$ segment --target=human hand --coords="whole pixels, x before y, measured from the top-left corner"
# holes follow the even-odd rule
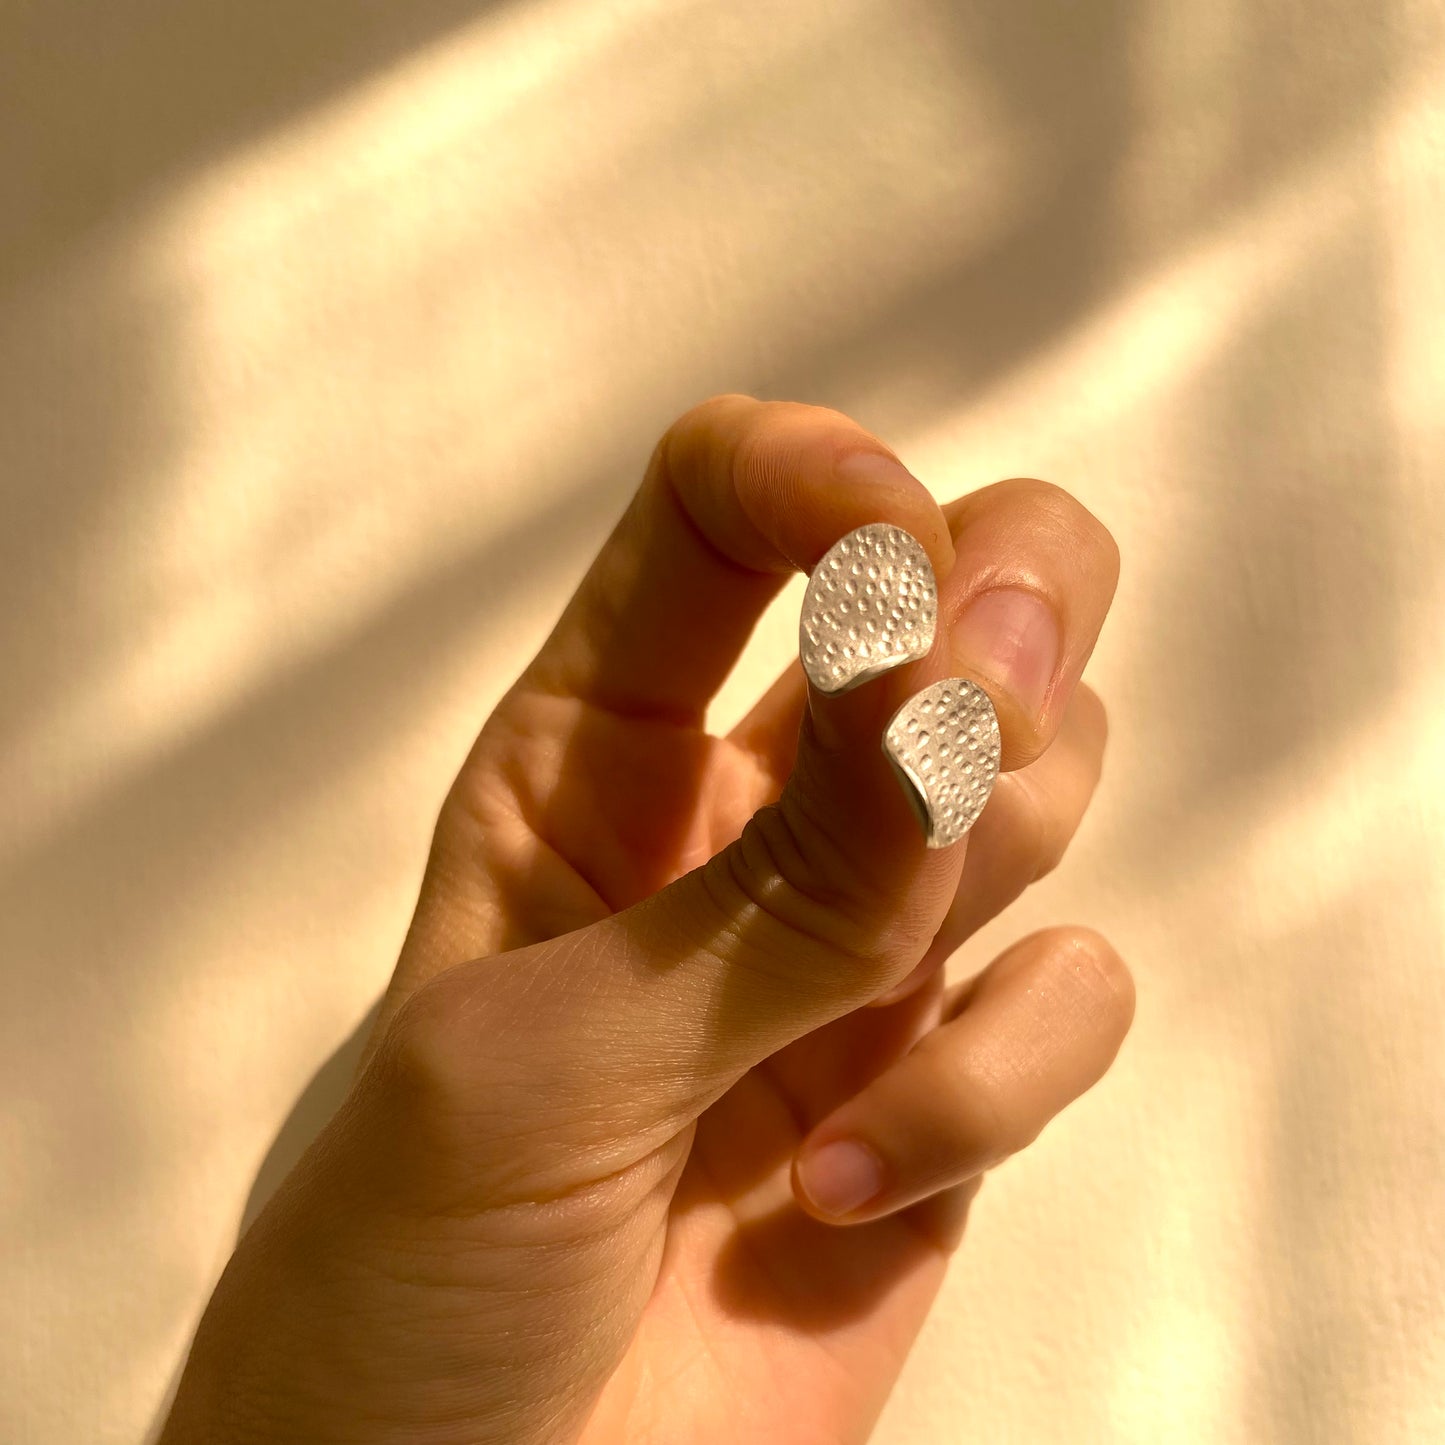
[[[1116,953],[1088,930],[1054,929],[1023,940],[963,987],[944,992],[940,964],[1061,856],[1096,785],[1106,731],[1100,702],[1078,680],[1113,594],[1118,556],[1105,529],[1065,493],[1036,481],[1007,481],[940,508],[879,442],[835,411],[727,395],[681,417],[655,450],[642,487],[539,654],[486,723],[443,808],[417,910],[362,1070],[346,1102],[241,1242],[202,1321],[162,1442],[188,1442],[721,1442],[834,1445],[866,1439],[941,1280],[983,1170],[1020,1147],[1107,1068],[1131,1020],[1132,984]],[[810,569],[843,533],[876,520],[906,528],[929,552],[939,583],[939,636],[931,654],[841,696],[812,695],[795,663],[726,738],[707,734],[703,714],[759,615],[794,568]],[[964,844],[930,851],[878,743],[892,711],[925,684],[957,674],[981,682],[1000,716],[1004,766],[990,803]]]

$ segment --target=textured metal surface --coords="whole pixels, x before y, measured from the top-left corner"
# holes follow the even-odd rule
[[[943,848],[957,842],[969,831],[990,796],[998,772],[1001,742],[997,717],[988,695],[973,682],[955,678],[934,684],[914,695],[894,714],[884,734],[883,749],[898,772],[923,825],[928,847]]]
[[[824,693],[840,693],[903,663],[927,655],[933,644],[937,613],[937,588],[931,564],[921,544],[905,530],[882,523],[866,525],[844,536],[829,551],[810,575],[801,613],[799,643],[801,662],[812,685]]]

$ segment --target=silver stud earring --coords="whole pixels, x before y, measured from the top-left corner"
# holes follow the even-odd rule
[[[842,693],[897,666],[927,655],[933,645],[937,616],[937,586],[929,559],[921,544],[908,532],[891,524],[868,524],[844,536],[830,549],[810,575],[800,618],[799,649],[803,669],[815,689],[828,694]]]
[[[960,840],[972,827],[991,794],[998,773],[1001,748],[1000,731],[995,711],[987,693],[973,682],[956,678],[936,683],[914,695],[897,710],[884,733],[883,748],[919,818],[929,848],[945,848]]]

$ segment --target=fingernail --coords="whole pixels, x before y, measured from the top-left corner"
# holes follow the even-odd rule
[[[1036,716],[1041,712],[1054,677],[1060,650],[1059,628],[1052,608],[1036,594],[1019,588],[1001,588],[978,595],[953,625],[951,639],[956,669],[965,675],[987,679],[1006,691],[1024,712]]]
[[[879,1194],[884,1183],[881,1163],[871,1149],[853,1140],[836,1140],[799,1160],[799,1177],[802,1188],[813,1205],[823,1214],[842,1216],[857,1209]]]

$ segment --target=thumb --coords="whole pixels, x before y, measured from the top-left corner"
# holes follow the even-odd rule
[[[884,993],[909,974],[927,949],[952,904],[963,862],[963,848],[929,848],[908,797],[880,744],[891,717],[917,691],[951,674],[947,642],[936,642],[929,654],[839,695],[811,690],[793,772],[778,801],[754,814],[736,840],[703,865],[634,906],[568,935],[452,969],[411,996],[394,1023],[411,1063],[464,1099],[506,1100],[507,1134],[547,1147],[503,1150],[506,1189],[559,1189],[576,1170],[610,1172],[675,1135],[750,1068],[790,1042]]]
[[[953,902],[967,845],[930,849],[881,741],[901,704],[949,676],[983,679],[999,713],[1005,762],[1037,753],[1086,660],[1113,591],[1112,546],[1094,519],[1056,489],[1029,482],[1001,484],[970,497],[952,544],[925,535],[941,515],[921,487],[839,485],[826,464],[848,431],[835,415],[728,399],[707,412],[706,445],[661,450],[672,489],[645,487],[534,666],[554,692],[568,690],[645,712],[693,707],[713,686],[772,586],[753,586],[756,569],[780,557],[811,566],[859,523],[895,523],[927,542],[939,565],[939,634],[929,655],[839,694],[811,690],[793,773],[778,802],[757,812],[736,840],[705,864],[637,904],[570,934],[440,971],[404,998],[378,1053],[429,1099],[428,1117],[458,1119],[478,1148],[464,1150],[468,1180],[503,1192],[565,1189],[580,1173],[611,1172],[675,1135],[745,1072],[783,1046],[891,989],[920,961]]]

